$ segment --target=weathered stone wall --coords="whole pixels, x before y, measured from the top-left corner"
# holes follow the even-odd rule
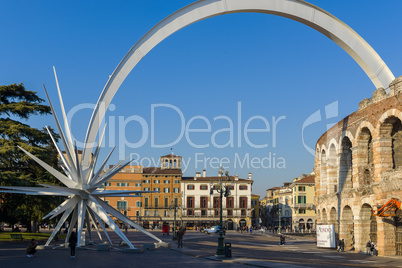
[[[375,90],[371,98],[364,99],[359,105],[359,109],[342,120],[322,135],[316,145],[315,166],[314,171],[316,175],[316,205],[319,224],[335,224],[337,232],[341,238],[345,239],[345,247],[357,251],[365,251],[366,244],[369,239],[373,239],[377,245],[380,255],[397,255],[396,244],[396,228],[399,218],[372,216],[378,205],[383,205],[392,198],[402,199],[402,76],[390,83],[390,94],[382,88]]]

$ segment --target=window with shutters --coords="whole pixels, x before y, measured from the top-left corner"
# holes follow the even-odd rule
[[[187,190],[194,190],[195,189],[194,185],[187,185]]]
[[[300,204],[301,203],[305,204],[306,202],[306,196],[298,196],[298,203]]]
[[[208,206],[208,197],[200,197],[200,207],[203,208],[207,208]]]
[[[226,200],[226,208],[234,208],[234,197],[227,197]]]
[[[220,197],[213,197],[213,208],[220,208]]]
[[[239,199],[240,203],[240,208],[247,208],[247,197],[240,197],[240,201]]]
[[[187,207],[190,208],[194,208],[194,198],[193,196],[189,196],[188,198],[187,196]]]
[[[200,185],[200,190],[208,190],[208,185],[204,184],[205,185]]]

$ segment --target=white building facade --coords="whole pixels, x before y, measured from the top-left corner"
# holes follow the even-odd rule
[[[203,174],[197,172],[195,177],[182,177],[181,183],[182,195],[182,219],[188,228],[197,227],[207,227],[219,224],[220,216],[220,195],[217,191],[220,187],[220,180],[222,180],[222,185],[230,189],[230,195],[222,197],[222,209],[223,225],[229,230],[236,229],[239,227],[250,226],[252,213],[251,198],[252,187],[251,172],[247,179],[242,179],[237,176],[229,176],[229,181],[225,176],[221,177],[216,176],[212,177],[207,177],[204,169]],[[211,189],[213,190],[211,194]]]

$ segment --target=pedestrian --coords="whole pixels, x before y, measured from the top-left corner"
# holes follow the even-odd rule
[[[69,246],[71,250],[71,258],[75,258],[75,250],[77,242],[77,236],[75,232],[73,231],[71,234],[68,243],[69,241]]]
[[[341,242],[341,252],[344,252],[344,239],[342,239]]]
[[[181,227],[177,233],[178,248],[182,248],[183,239],[184,233],[182,228]]]
[[[370,252],[371,253],[369,254],[374,256],[375,254],[375,246],[374,242],[371,242]]]
[[[338,239],[337,244],[337,252],[339,252],[341,248],[341,241],[342,240]]]
[[[374,242],[372,242],[371,249],[371,254],[374,256],[378,256],[378,252],[376,248],[376,244],[375,246]]]
[[[26,250],[27,254],[27,257],[33,257],[33,256],[36,252],[36,248],[38,244],[35,239],[31,239],[30,244],[29,242],[28,246]]]
[[[366,254],[369,255],[370,255],[371,251],[371,241],[369,240],[366,245]]]
[[[280,245],[284,245],[285,243],[285,236],[282,234],[281,233],[280,240]]]

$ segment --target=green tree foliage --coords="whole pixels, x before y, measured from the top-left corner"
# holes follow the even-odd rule
[[[52,166],[57,168],[57,152],[54,147],[50,137],[45,129],[40,130],[30,126],[20,121],[25,121],[34,115],[46,115],[51,113],[50,107],[46,105],[42,105],[43,100],[36,95],[36,92],[26,90],[22,84],[11,84],[13,85],[0,86],[0,184],[3,186],[39,186],[40,183],[53,184],[59,184],[57,180],[31,159],[16,146],[20,146]],[[12,194],[0,193],[1,202],[0,221],[11,223],[21,222],[28,225],[32,222],[38,221],[56,205],[59,201],[59,197],[43,196],[34,196],[19,194]]]

